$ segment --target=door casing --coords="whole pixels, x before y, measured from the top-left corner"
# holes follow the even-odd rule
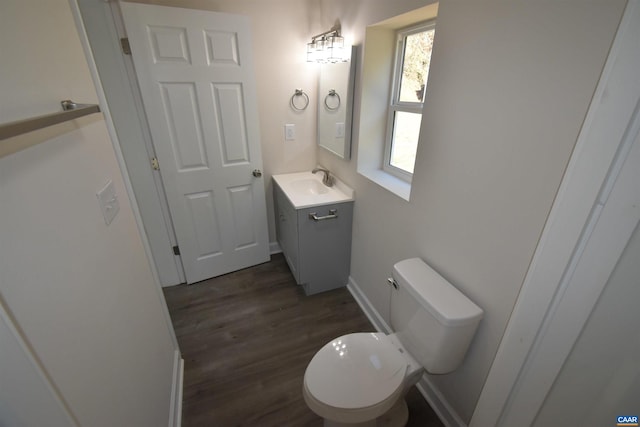
[[[267,261],[269,257],[265,191],[262,175],[251,172],[262,168],[262,164],[250,22],[246,16],[218,12],[136,3],[123,3],[121,7],[147,117],[160,163],[163,180],[188,284]]]
[[[162,286],[170,286],[186,281],[179,254],[174,256],[173,248],[177,242],[165,195],[165,190],[159,172],[150,168],[150,159],[157,156],[151,142],[149,129],[131,56],[122,54],[120,38],[126,36],[119,1],[99,2],[91,0],[76,0],[82,19],[83,28],[86,32],[99,72],[101,82],[107,93],[108,104],[113,106],[113,119],[118,135],[119,142],[125,161],[127,174],[130,178],[144,226],[141,229],[149,246],[150,259],[154,260],[152,267],[157,274]]]

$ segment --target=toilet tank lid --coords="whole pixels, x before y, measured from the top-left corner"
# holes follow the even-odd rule
[[[477,322],[483,317],[483,310],[469,299],[438,273],[419,258],[413,258],[398,262],[394,266],[393,275],[398,285],[410,292],[417,300],[422,305],[445,326],[459,326]]]

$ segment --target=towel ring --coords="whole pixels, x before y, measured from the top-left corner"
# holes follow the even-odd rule
[[[327,110],[332,111],[337,111],[340,107],[341,103],[341,99],[338,93],[333,89],[331,89],[325,97],[324,100],[324,104]],[[337,104],[335,107],[331,107],[328,102],[329,98],[330,97],[337,97]]]
[[[293,109],[297,111],[304,111],[308,106],[309,102],[309,98],[307,94],[301,89],[295,89],[295,91],[290,100],[290,104]],[[302,105],[300,105],[296,104],[296,101],[297,97],[302,97],[303,99]]]

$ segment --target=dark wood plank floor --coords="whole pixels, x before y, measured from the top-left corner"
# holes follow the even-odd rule
[[[306,297],[296,284],[281,254],[277,254],[267,263],[192,285],[181,285],[163,289],[185,363],[183,406],[183,423],[184,427],[203,426],[266,426],[322,426],[322,420],[307,408],[302,396],[303,375],[308,363],[318,349],[335,337],[352,332],[375,331],[346,288]],[[409,426],[443,426],[440,421],[414,387],[407,398],[410,409]]]

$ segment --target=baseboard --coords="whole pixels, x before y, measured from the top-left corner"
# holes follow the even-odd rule
[[[417,385],[417,388],[446,427],[468,427],[453,409],[449,403],[435,387],[431,383],[425,374]],[[371,303],[352,277],[349,277],[349,281],[347,288],[371,323],[372,323],[378,332],[391,333],[391,328]]]
[[[391,329],[390,327],[379,313],[374,307],[351,276],[349,276],[349,281],[347,285],[347,288],[371,323],[373,324],[377,331],[381,332],[390,333]]]
[[[277,241],[274,242],[270,242],[269,245],[269,250],[271,255],[283,252],[279,245]]]
[[[453,409],[448,402],[432,384],[427,376],[423,374],[423,376],[416,386],[417,388],[446,427],[467,427],[467,426]]]
[[[181,427],[182,413],[183,384],[184,362],[178,349],[174,350],[173,379],[170,407],[169,427]]]

